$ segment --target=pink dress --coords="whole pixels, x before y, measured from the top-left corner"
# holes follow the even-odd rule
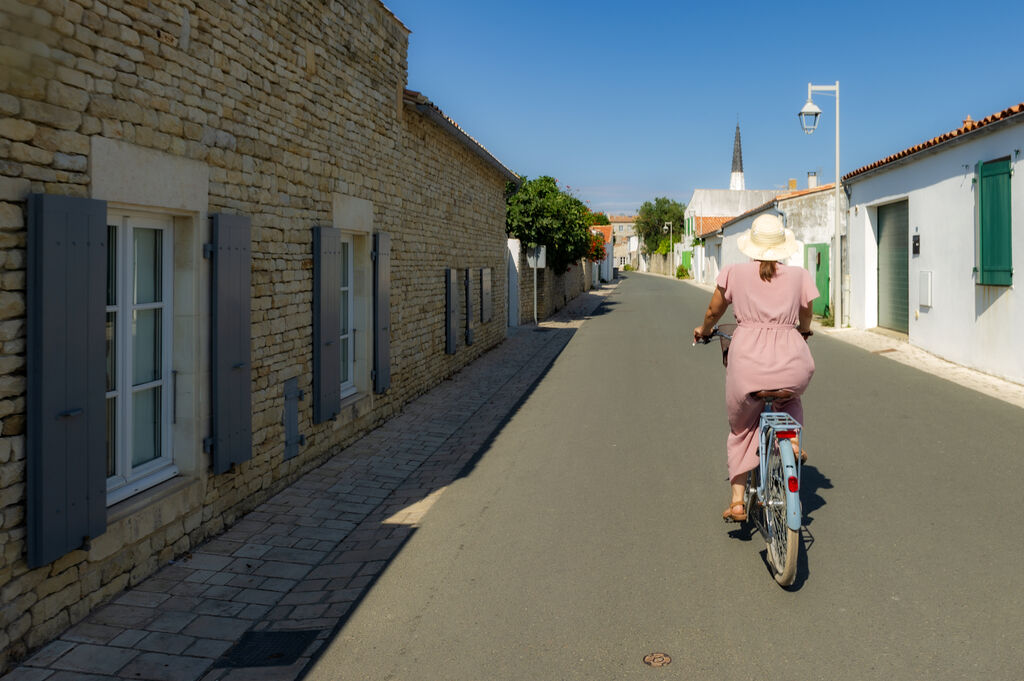
[[[809,305],[819,294],[810,273],[802,268],[778,264],[776,276],[769,283],[760,279],[758,261],[724,267],[715,282],[723,291],[725,300],[732,305],[738,325],[729,348],[726,378],[726,402],[730,431],[727,442],[728,470],[730,479],[758,466],[758,426],[762,402],[749,397],[749,393],[764,389],[791,389],[802,395],[813,376],[815,365],[807,343],[797,330],[800,308]],[[782,408],[803,424],[802,404],[798,396]]]

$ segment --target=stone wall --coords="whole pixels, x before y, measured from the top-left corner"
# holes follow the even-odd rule
[[[563,307],[581,293],[591,289],[591,283],[587,275],[589,263],[582,261],[572,265],[565,273],[558,275],[549,267],[537,270],[537,319],[543,321]],[[520,286],[520,324],[532,324],[534,317],[534,276],[532,268],[528,265],[525,249],[521,249],[519,258]]]
[[[408,31],[378,0],[256,3],[114,0],[7,0],[0,11],[0,469],[0,671],[86,616],[90,610],[217,532],[505,338],[505,174],[439,123],[425,118],[404,93]],[[26,196],[31,192],[110,199],[103,188],[116,184],[95,155],[110,146],[165,169],[183,163],[208,175],[208,192],[194,211],[142,198],[126,201],[156,211],[174,208],[175,229],[196,237],[175,246],[175,264],[191,262],[197,273],[183,284],[196,309],[185,321],[192,349],[191,405],[182,407],[196,427],[174,444],[182,475],[109,508],[106,533],[47,566],[30,570],[26,564],[25,357]],[[300,430],[308,438],[298,457],[284,461],[282,381],[295,376],[308,396],[312,386],[312,226],[353,229],[358,287],[367,285],[371,233],[380,230],[392,236],[391,309],[391,388],[381,396],[369,390],[367,327],[360,328],[358,393],[344,401],[337,419],[313,425],[310,399],[300,403]],[[206,213],[242,213],[252,218],[252,459],[221,475],[214,475],[200,444],[209,424],[206,266],[199,251],[208,231]],[[474,281],[475,344],[461,340],[455,355],[444,354],[444,269],[492,269],[493,321],[481,323],[479,279]],[[170,186],[153,190],[174,193],[176,177],[167,177]]]

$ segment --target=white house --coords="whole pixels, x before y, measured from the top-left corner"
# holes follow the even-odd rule
[[[721,255],[717,246],[710,237],[717,233],[724,223],[771,200],[778,194],[778,190],[735,190],[695,189],[685,210],[684,243],[688,238],[693,244],[692,274],[695,280],[707,283],[713,283],[721,267]]]
[[[826,185],[780,194],[759,206],[724,223],[720,231],[708,237],[706,243],[709,249],[721,253],[721,266],[749,261],[748,257],[739,252],[737,241],[740,234],[749,229],[755,218],[766,213],[780,215],[786,227],[793,230],[797,239],[804,243],[803,249],[789,260],[787,264],[805,267],[815,275],[815,280],[821,296],[815,301],[814,312],[820,315],[825,314],[830,300],[830,281],[831,243],[835,222],[834,211],[835,201],[834,182]],[[845,227],[845,214],[843,214],[841,228]]]
[[[960,128],[855,170],[843,177],[849,197],[849,257],[851,277],[850,323],[857,328],[881,327],[907,334],[909,342],[950,361],[1024,384],[1024,299],[1014,276],[1014,266],[1024,263],[1024,179],[1022,151],[1024,147],[1024,106],[1023,102],[976,122],[968,118]]]

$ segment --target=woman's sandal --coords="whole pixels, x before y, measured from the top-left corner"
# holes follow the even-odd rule
[[[747,520],[746,505],[744,501],[740,500],[732,503],[723,513],[723,519],[727,522],[742,522]],[[734,511],[738,506],[740,510],[739,514],[734,512]]]

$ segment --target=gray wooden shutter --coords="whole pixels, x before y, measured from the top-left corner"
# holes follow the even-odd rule
[[[374,329],[373,354],[373,372],[374,392],[379,394],[385,392],[390,386],[390,285],[391,275],[390,234],[379,232],[374,235],[373,260],[374,267],[373,288]]]
[[[212,418],[213,434],[211,440],[213,469],[217,474],[226,472],[235,464],[251,459],[252,443],[251,379],[251,269],[250,218],[242,215],[214,214],[212,218],[212,243],[209,252],[212,258],[211,297],[212,337],[211,360],[213,413]]]
[[[492,268],[483,268],[480,270],[481,284],[481,323],[490,322],[493,316],[492,279]]]
[[[456,354],[456,334],[457,316],[455,306],[455,299],[457,270],[453,269],[446,269],[445,274],[445,289],[446,315],[445,322],[446,354]]]
[[[472,281],[472,271],[468,268],[465,273],[464,281],[465,297],[465,338],[467,346],[474,343]]]
[[[341,331],[340,307],[341,267],[341,235],[339,230],[328,227],[313,227],[314,264],[313,305],[313,423],[322,423],[335,417],[340,411],[340,398],[341,364],[339,347]]]
[[[284,380],[284,405],[283,421],[285,436],[285,447],[283,460],[287,461],[297,456],[299,451],[299,446],[305,444],[305,435],[298,433],[298,402],[304,399],[304,392],[298,388],[298,379],[294,377]]]
[[[39,194],[30,196],[28,206],[27,359],[27,489],[28,567],[44,566],[106,531],[106,488],[105,319],[107,252],[106,202],[98,200]]]

